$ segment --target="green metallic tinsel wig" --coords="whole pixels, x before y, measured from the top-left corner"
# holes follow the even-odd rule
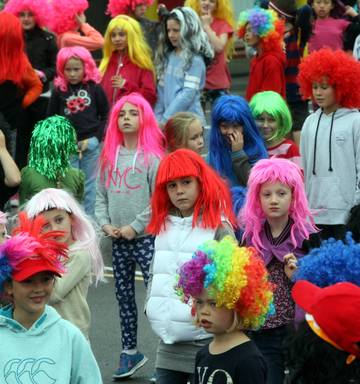
[[[35,126],[31,139],[28,166],[41,174],[51,180],[55,180],[59,177],[63,177],[66,171],[70,166],[70,155],[77,153],[77,146],[76,133],[70,121],[64,117],[55,115],[39,122]]]

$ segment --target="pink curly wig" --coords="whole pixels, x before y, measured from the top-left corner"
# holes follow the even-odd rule
[[[4,10],[15,15],[15,16],[19,16],[19,13],[25,11],[30,11],[34,16],[36,24],[41,28],[49,25],[49,21],[51,13],[51,8],[48,1],[40,0],[9,0],[6,4]]]
[[[131,93],[121,98],[112,108],[108,125],[105,136],[103,148],[100,154],[100,169],[102,181],[107,174],[106,187],[110,184],[110,177],[116,165],[117,156],[120,146],[124,144],[124,136],[118,126],[118,121],[119,115],[125,103],[131,104],[137,108],[139,113],[138,147],[138,151],[143,151],[144,155],[145,164],[148,164],[149,154],[162,159],[165,149],[165,138],[163,133],[159,127],[152,108],[140,93]]]
[[[322,82],[324,80],[334,88],[336,100],[341,107],[350,108],[360,108],[360,63],[355,60],[352,56],[340,50],[335,51],[328,49],[322,49],[312,53],[301,61],[299,68],[298,82],[300,86],[300,91],[304,99],[312,98],[312,84],[315,82]]]
[[[240,13],[239,22],[238,35],[241,39],[245,36],[246,24],[250,24],[254,34],[258,35],[260,41],[260,45],[263,52],[278,50],[282,51],[283,40],[285,29],[285,22],[278,18],[277,14],[272,10],[267,10],[257,7],[253,8]]]
[[[90,53],[86,48],[78,46],[73,47],[67,47],[60,49],[57,55],[56,70],[57,68],[57,76],[54,81],[55,86],[59,88],[62,91],[67,91],[68,87],[68,84],[64,74],[64,69],[66,64],[68,60],[73,59],[78,59],[82,62],[84,69],[84,76],[82,80],[84,84],[90,81],[97,83],[99,83],[101,79],[101,76],[95,62]]]
[[[78,24],[76,18],[75,19],[76,14],[82,13],[89,7],[88,0],[52,0],[52,3],[51,3],[53,11],[52,19],[51,30],[58,35],[62,34],[69,31],[73,31],[78,28]]]
[[[292,192],[292,200],[289,211],[289,216],[294,222],[291,229],[291,238],[292,242],[295,247],[301,246],[301,244],[297,244],[294,234],[296,230],[302,238],[308,239],[310,234],[317,230],[308,204],[305,192],[303,178],[300,168],[294,163],[285,159],[275,158],[259,160],[252,169],[248,181],[248,190],[245,204],[240,213],[240,226],[244,228],[243,239],[251,238],[256,249],[260,252],[263,248],[260,236],[266,218],[262,209],[259,196],[261,187],[264,183],[274,183],[279,182],[290,188]]]
[[[96,283],[103,279],[104,265],[95,230],[90,219],[72,196],[64,190],[52,188],[47,188],[34,195],[26,204],[24,208],[30,218],[34,219],[44,212],[49,210],[56,209],[63,210],[71,215],[72,227],[71,229],[72,235],[76,243],[71,247],[72,250],[83,249],[88,249],[92,260],[92,271],[95,275]]]
[[[180,269],[178,283],[176,287],[177,292],[184,302],[188,302],[192,298],[198,297],[203,289],[207,289],[209,296],[215,300],[217,307],[224,307],[228,309],[232,309],[239,315],[242,329],[256,329],[263,325],[267,317],[273,310],[273,286],[268,280],[268,275],[265,265],[254,248],[250,247],[238,247],[237,242],[228,236],[219,242],[215,240],[207,241],[197,249],[191,260],[182,265]]]
[[[116,15],[124,14],[129,15],[131,16],[135,10],[136,6],[143,4],[147,6],[151,6],[154,0],[109,0],[108,6],[107,9],[107,13],[111,15],[112,18],[118,16]]]
[[[199,154],[187,149],[178,149],[165,157],[161,162],[158,170],[155,189],[151,200],[152,216],[146,231],[157,236],[165,227],[166,219],[173,207],[167,192],[166,185],[171,180],[188,177],[195,177],[198,179],[201,189],[199,196],[195,204],[192,223],[193,227],[198,226],[205,228],[217,228],[221,223],[223,215],[231,224],[235,225],[235,220],[232,209],[232,205],[230,193],[227,185],[220,177],[203,159]]]

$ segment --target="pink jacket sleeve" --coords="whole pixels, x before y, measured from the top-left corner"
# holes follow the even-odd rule
[[[81,46],[88,49],[88,50],[92,51],[103,48],[104,41],[103,36],[96,30],[87,23],[81,24],[81,30],[85,36],[83,36],[78,32],[72,31],[66,32],[58,36],[57,41],[59,49],[66,47],[77,46]]]

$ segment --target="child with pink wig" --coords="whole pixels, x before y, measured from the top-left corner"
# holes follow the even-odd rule
[[[48,116],[59,115],[68,118],[76,130],[78,145],[78,156],[72,157],[72,166],[85,172],[85,192],[84,203],[85,211],[90,215],[94,215],[95,194],[96,166],[99,155],[99,144],[102,139],[109,109],[106,95],[99,84],[100,80],[100,74],[90,53],[86,48],[78,46],[63,48],[59,51],[57,58],[57,76],[54,81],[55,87],[52,92],[48,107]]]
[[[62,189],[46,188],[32,197],[24,207],[29,217],[33,219],[41,215],[47,220],[44,231],[63,231],[63,236],[56,239],[69,247],[68,259],[65,264],[67,269],[66,275],[60,279],[56,279],[50,303],[58,312],[64,318],[77,326],[87,338],[89,337],[90,321],[90,310],[86,299],[91,279],[91,271],[95,276],[96,283],[103,278],[103,262],[94,227],[77,202],[69,193]]]
[[[191,314],[191,308],[180,301],[174,290],[178,268],[186,261],[191,260],[193,253],[199,245],[208,240],[219,240],[228,235],[234,237],[232,226],[235,224],[232,208],[230,193],[226,184],[204,160],[200,155],[189,149],[179,149],[167,155],[161,162],[156,180],[156,185],[151,204],[152,216],[147,230],[155,236],[155,250],[145,310],[153,330],[160,338],[155,365],[156,369],[157,383],[163,384],[170,383],[181,383],[186,384],[189,380],[193,382],[195,366],[195,356],[199,349],[208,343],[209,335],[203,330],[196,328],[192,321]]]
[[[52,20],[51,29],[57,36],[57,43],[59,48],[74,46],[81,46],[91,51],[94,51],[102,48],[104,41],[102,35],[86,22],[86,18],[84,12],[89,6],[88,0],[52,0]]]
[[[105,234],[113,239],[112,257],[116,289],[116,295],[119,305],[123,350],[120,355],[120,362],[119,367],[113,374],[113,378],[122,378],[131,376],[136,370],[146,363],[147,359],[142,353],[137,350],[137,310],[135,298],[135,264],[139,263],[146,286],[148,280],[150,263],[152,259],[154,239],[144,232],[150,217],[149,203],[154,187],[157,170],[161,158],[164,152],[164,136],[157,123],[150,104],[139,93],[132,93],[121,98],[112,109],[102,151],[100,155],[100,173],[98,178],[95,213],[98,222]]]
[[[259,160],[251,170],[248,182],[248,190],[245,204],[240,214],[240,223],[244,229],[243,240],[247,246],[253,246],[260,254],[268,270],[270,281],[275,284],[274,301],[276,314],[268,318],[261,330],[253,333],[252,337],[260,350],[264,354],[269,370],[269,378],[268,383],[281,384],[284,378],[284,365],[282,344],[287,334],[287,327],[295,320],[295,304],[291,298],[292,274],[296,270],[297,258],[305,254],[304,243],[316,229],[306,198],[301,169],[294,163],[286,159],[272,158],[265,160]]]
[[[199,246],[191,259],[181,266],[179,280],[176,287],[178,293],[184,302],[192,304],[195,314],[195,321],[197,326],[202,328],[208,333],[213,334],[213,340],[197,352],[195,365],[195,384],[202,383],[237,383],[266,384],[266,362],[254,343],[243,331],[261,328],[272,309],[273,287],[268,280],[268,275],[264,264],[253,247],[238,247],[236,242],[230,237],[226,237],[220,241],[210,240]]]

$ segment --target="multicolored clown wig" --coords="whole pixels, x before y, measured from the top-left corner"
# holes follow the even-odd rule
[[[329,84],[334,88],[336,101],[339,106],[346,108],[360,108],[360,62],[358,62],[350,55],[340,50],[335,51],[328,49],[322,49],[312,53],[303,60],[299,67],[298,82],[300,86],[300,91],[304,99],[312,98],[312,85],[316,82],[320,83],[325,82]]]
[[[197,249],[191,260],[182,265],[180,269],[177,291],[185,303],[200,295],[203,289],[207,290],[210,297],[214,299],[217,307],[223,307],[234,310],[237,314],[241,329],[258,329],[263,325],[268,315],[272,312],[273,286],[268,280],[268,276],[265,266],[253,247],[238,247],[235,240],[228,236],[219,242],[215,240],[207,241]]]
[[[76,15],[84,12],[89,6],[88,0],[51,0],[52,11],[53,9],[52,19],[51,30],[58,35],[62,34],[69,31],[74,31],[78,29],[79,25],[76,19]]]
[[[55,115],[37,123],[32,134],[30,145],[28,167],[34,169],[42,175],[51,180],[55,180],[59,177],[65,175],[65,173],[70,166],[70,155],[77,153],[77,144],[76,133],[69,120],[61,116]]]
[[[60,231],[51,231],[44,234],[42,230],[47,221],[41,215],[34,220],[30,220],[24,212],[20,212],[19,217],[19,226],[14,229],[14,235],[0,246],[0,292],[2,292],[4,282],[10,279],[21,281],[41,271],[47,270],[59,275],[65,273],[64,263],[67,258],[67,245],[53,239],[60,236],[64,233]]]
[[[65,47],[60,50],[57,55],[57,60],[56,64],[57,76],[54,81],[55,86],[59,88],[63,92],[67,91],[68,87],[68,83],[65,77],[64,73],[64,69],[67,62],[71,59],[77,59],[81,61],[83,65],[84,71],[84,76],[82,80],[84,84],[90,81],[95,83],[99,83],[101,79],[100,73],[96,66],[96,64],[90,53],[86,48],[78,46],[73,47]]]
[[[101,252],[98,245],[96,232],[90,220],[75,199],[67,192],[61,189],[47,188],[34,195],[27,203],[24,208],[30,218],[34,219],[44,212],[55,209],[66,211],[71,216],[71,230],[75,243],[71,246],[71,250],[75,251],[78,249],[88,249],[90,253],[92,261],[92,271],[95,275],[96,283],[102,279],[104,267]]]
[[[18,17],[21,12],[28,11],[32,13],[34,17],[36,24],[41,28],[49,26],[49,21],[51,13],[51,8],[48,1],[40,0],[9,0],[6,4],[4,8],[5,11],[13,14]]]
[[[272,10],[266,10],[255,6],[254,8],[241,12],[239,17],[238,28],[238,35],[241,39],[244,37],[247,23],[251,25],[252,32],[259,37],[260,45],[262,52],[271,51],[277,51],[282,50],[283,39],[285,28],[284,21],[278,18],[277,14]]]
[[[110,176],[116,166],[118,154],[121,149],[120,148],[124,143],[124,136],[118,126],[118,121],[119,115],[125,103],[129,103],[137,108],[139,113],[138,150],[144,153],[145,164],[147,165],[149,154],[162,159],[165,150],[164,145],[165,140],[164,135],[158,125],[152,108],[149,103],[145,100],[143,96],[137,93],[132,93],[121,98],[112,108],[108,125],[105,136],[103,148],[100,154],[100,165],[101,177],[109,176],[106,181],[107,188],[110,182]]]
[[[274,118],[276,122],[277,126],[277,131],[275,132],[273,137],[269,138],[269,141],[280,140],[286,136],[291,130],[292,126],[292,120],[291,113],[287,105],[285,100],[276,92],[270,91],[263,91],[265,92],[260,92],[254,95],[250,101],[249,105],[253,115],[256,120],[262,113],[266,113]]]
[[[101,74],[104,74],[110,61],[111,56],[115,49],[111,41],[111,35],[114,29],[116,28],[126,32],[128,48],[127,49],[127,53],[131,62],[143,69],[151,70],[155,73],[154,66],[151,57],[152,57],[151,50],[146,41],[140,25],[136,20],[126,15],[119,15],[110,21],[106,30],[104,39],[103,56],[99,68]]]
[[[109,0],[107,9],[107,13],[111,15],[112,18],[117,16],[123,14],[131,16],[134,12],[136,7],[140,5],[146,5],[146,7],[148,7],[152,5],[154,0]]]
[[[317,231],[307,200],[305,192],[303,178],[300,168],[294,163],[286,159],[274,158],[269,159],[260,160],[251,170],[248,182],[248,190],[244,207],[241,211],[240,216],[240,226],[244,228],[244,232],[243,239],[251,238],[255,248],[261,252],[263,245],[260,236],[266,217],[262,209],[260,201],[260,192],[261,186],[265,183],[274,183],[279,182],[290,188],[292,193],[292,199],[289,210],[289,217],[293,220],[293,224],[291,228],[291,240],[294,248],[303,246],[297,243],[295,232],[301,239],[308,239],[310,234]]]
[[[0,14],[0,83],[8,80],[20,86],[24,73],[30,65],[24,50],[24,42],[22,25],[17,17],[10,13],[3,11]]]
[[[176,179],[188,177],[193,177],[197,178],[200,186],[200,193],[194,207],[192,226],[199,226],[205,228],[216,228],[220,225],[223,217],[235,226],[235,221],[233,213],[230,193],[228,188],[224,181],[205,162],[199,154],[187,149],[178,149],[165,157],[161,162],[158,170],[155,189],[151,200],[152,216],[147,231],[152,234],[156,235],[165,229],[165,224],[167,216],[171,213],[173,207],[168,194],[166,186],[168,182]]]
[[[268,157],[266,148],[260,133],[252,115],[248,104],[245,99],[239,96],[231,95],[225,95],[218,98],[212,110],[211,119],[211,124],[208,161],[211,166],[224,177],[231,181],[235,185],[237,184],[233,172],[232,167],[231,148],[226,138],[221,134],[220,125],[223,122],[240,124],[243,128],[244,146],[244,150],[249,158],[249,163],[254,164],[259,160]]]
[[[197,54],[202,56],[207,64],[214,58],[214,53],[206,33],[203,29],[200,19],[196,12],[192,8],[186,7],[178,7],[174,9],[164,17],[162,31],[159,38],[158,47],[155,58],[155,64],[158,78],[161,77],[167,66],[169,53],[175,49],[168,38],[167,29],[167,20],[174,20],[180,24],[180,44],[184,61],[184,66],[183,70],[186,71],[191,65],[193,56]]]

